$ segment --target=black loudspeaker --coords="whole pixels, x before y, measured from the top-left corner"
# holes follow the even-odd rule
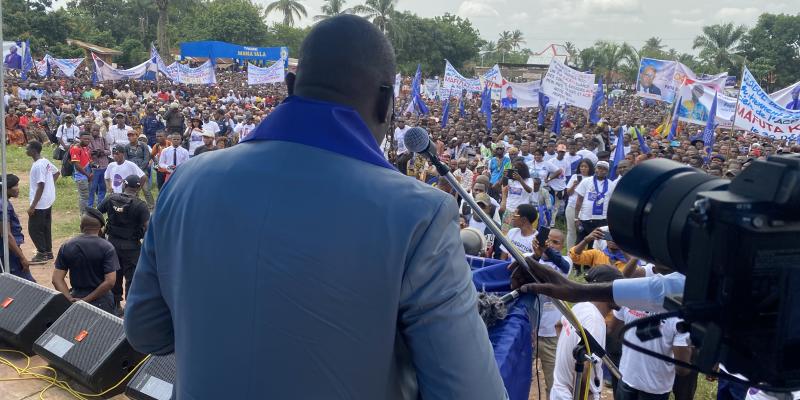
[[[126,338],[122,320],[85,302],[80,301],[75,303],[48,329],[34,343],[33,350],[55,368],[71,377],[95,393],[100,393],[121,382],[125,376],[143,359],[144,355],[133,350]],[[120,384],[117,388],[108,393],[109,396],[121,393],[124,389],[124,384]]]
[[[132,378],[125,391],[126,396],[133,400],[172,400],[173,389],[176,378],[176,361],[174,353],[164,356],[153,356],[145,362]]]
[[[35,340],[48,328],[70,307],[71,303],[59,292],[7,273],[1,273],[0,278],[0,339],[18,349],[30,355],[34,354],[32,347]]]

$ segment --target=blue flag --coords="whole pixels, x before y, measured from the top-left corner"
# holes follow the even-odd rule
[[[419,64],[414,78],[412,82],[412,97],[411,101],[413,108],[414,112],[418,114],[428,114],[428,109],[421,97],[420,85],[421,83],[421,65]]]
[[[459,100],[459,114],[462,119],[465,115],[465,97],[462,92],[462,95]]]
[[[491,91],[487,85],[482,96],[482,102],[481,106],[482,110],[486,117],[486,121],[487,131],[491,131],[492,127],[492,118],[491,95]]]
[[[443,112],[442,113],[441,127],[444,128],[447,126],[449,115],[450,97],[448,93],[448,97],[444,100]]]
[[[614,154],[614,158],[611,165],[610,169],[609,174],[611,180],[616,180],[617,176],[616,172],[618,163],[625,158],[624,147],[624,134],[623,129],[620,125],[619,130],[617,135],[616,146]]]
[[[22,61],[21,76],[23,80],[27,80],[28,76],[28,71],[34,68],[34,64],[31,53],[30,45],[30,41],[26,39],[24,52]]]
[[[604,95],[604,90],[603,85],[602,76],[600,76],[597,89],[594,95],[591,106],[589,112],[589,121],[594,124],[600,121],[599,108],[601,106]]]
[[[613,107],[614,103],[614,98],[610,96],[607,99],[607,107]]]
[[[549,104],[549,99],[541,90],[538,94],[539,106],[538,120],[537,122],[539,126],[544,126],[546,114],[546,109],[548,102]]]
[[[669,132],[667,138],[670,142],[673,141],[676,133],[679,120],[677,113],[681,103],[682,103],[682,97],[679,97],[678,102],[676,103],[674,111],[672,117],[672,121]]]
[[[553,125],[551,131],[557,135],[560,135],[561,127],[561,117],[560,104],[559,104],[556,109],[554,116]]]
[[[636,134],[639,145],[640,150],[646,154],[650,154],[651,150],[647,145],[643,135],[641,133],[639,128],[638,127],[634,127],[634,131]]]
[[[714,131],[717,124],[715,123],[717,104],[717,94],[715,91],[715,96],[710,109],[706,126],[703,132],[702,139],[704,143],[704,148],[706,155],[704,159],[707,164],[709,162],[710,156],[714,142]]]

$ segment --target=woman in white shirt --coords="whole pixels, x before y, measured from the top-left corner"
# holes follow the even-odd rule
[[[588,159],[582,159],[579,163],[577,169],[578,173],[571,176],[566,188],[568,199],[567,205],[565,211],[566,223],[568,232],[566,241],[568,249],[573,247],[576,243],[577,231],[575,223],[576,214],[575,205],[577,197],[575,190],[580,182],[584,179],[591,177],[594,173],[594,164]]]
[[[191,124],[186,130],[184,134],[184,140],[187,140],[189,145],[189,149],[188,149],[190,156],[194,155],[195,150],[199,147],[203,145],[202,137],[203,131],[203,124],[202,120],[198,117],[191,117]]]
[[[513,212],[520,204],[532,204],[531,198],[533,190],[533,180],[530,175],[527,165],[522,161],[517,161],[512,164],[512,168],[504,171],[502,194],[499,212],[504,213],[502,221],[502,229],[505,234],[512,228]]]

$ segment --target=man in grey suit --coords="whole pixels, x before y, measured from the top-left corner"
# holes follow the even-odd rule
[[[316,24],[305,40],[295,82],[287,80],[295,93],[279,106],[239,145],[188,160],[164,187],[144,243],[128,301],[125,324],[129,342],[140,352],[177,355],[178,382],[174,391],[179,399],[501,399],[506,397],[486,329],[477,312],[476,293],[460,240],[456,204],[452,197],[399,173],[384,158],[378,146],[391,125],[393,111],[394,53],[386,37],[367,20],[346,14]],[[211,243],[221,252],[202,247]]]

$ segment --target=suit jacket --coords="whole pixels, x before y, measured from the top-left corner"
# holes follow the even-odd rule
[[[174,174],[161,193],[152,224],[147,231],[127,305],[125,324],[129,342],[139,351],[158,354],[176,352],[178,371],[176,393],[179,399],[417,399],[502,399],[505,393],[485,327],[477,312],[476,293],[458,233],[457,208],[452,197],[392,170],[313,146],[273,140],[246,143],[191,159]]]

